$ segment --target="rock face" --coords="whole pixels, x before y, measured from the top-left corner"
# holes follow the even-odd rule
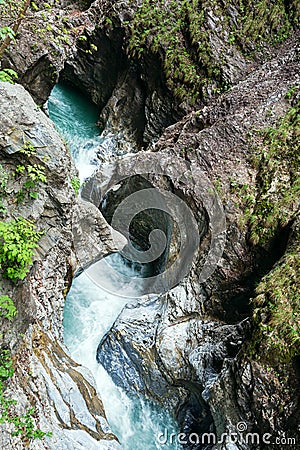
[[[90,29],[94,28],[83,8],[83,1],[80,5],[75,3],[64,2],[54,3],[50,2],[47,6],[41,4],[29,7],[26,17],[22,20],[18,32],[18,39],[10,44],[8,51],[6,51],[1,59],[1,64],[2,68],[12,68],[18,73],[19,81],[30,93],[38,105],[43,105],[49,97],[51,91],[58,79],[59,72],[63,69],[66,59],[72,55],[76,40],[82,33],[85,28]],[[1,19],[1,26],[10,25],[9,20],[5,22],[5,14]],[[13,14],[17,12],[17,7]]]
[[[286,431],[294,438],[298,429],[292,419],[297,409],[297,400],[289,395],[288,400],[275,382],[266,378],[266,369],[257,362],[251,362],[243,345],[251,333],[251,324],[247,318],[249,314],[247,303],[253,291],[253,275],[262,262],[247,241],[247,227],[237,224],[243,208],[236,194],[231,188],[231,180],[240,185],[254,185],[256,170],[251,163],[254,150],[248,136],[254,130],[259,130],[271,125],[288,110],[289,104],[286,98],[287,91],[299,83],[299,60],[296,43],[291,41],[283,47],[276,58],[266,63],[209,106],[187,116],[183,120],[167,129],[152,150],[162,157],[167,153],[175,156],[183,153],[187,160],[200,166],[207,176],[217,184],[225,209],[227,225],[227,238],[224,253],[212,276],[203,283],[198,280],[202,261],[200,256],[189,275],[180,285],[155,301],[142,300],[125,308],[111,330],[103,339],[98,348],[98,358],[116,382],[130,392],[139,391],[174,410],[184,432],[214,432],[218,441],[224,433],[240,432],[241,422],[249,432],[269,433],[274,437]],[[263,448],[242,440],[238,443],[220,444],[213,448],[238,448],[242,449]],[[285,406],[284,412],[274,411],[274,401],[270,400],[268,406],[263,402],[275,395]],[[190,194],[178,182],[175,186],[187,199]],[[193,197],[196,203],[195,210],[202,209],[201,199]],[[277,415],[275,422],[270,411]],[[140,157],[147,160],[147,152]],[[195,186],[202,181],[195,179]],[[198,445],[189,448],[205,448]]]
[[[272,248],[256,250],[247,241],[248,228],[238,223],[243,211],[243,189],[254,188],[257,171],[251,161],[256,152],[254,131],[274,124],[288,109],[287,92],[299,83],[299,53],[293,36],[283,45],[276,48],[265,45],[262,52],[249,54],[264,33],[272,37],[274,20],[294,9],[292,2],[285,2],[276,13],[260,1],[258,11],[249,3],[251,17],[263,15],[263,22],[247,21],[247,15],[241,15],[248,2],[201,2],[206,15],[197,44],[204,42],[212,50],[199,58],[199,73],[205,76],[221,62],[218,74],[213,73],[194,106],[176,96],[167,81],[163,62],[169,45],[165,41],[154,51],[152,47],[153,32],[143,43],[142,57],[128,56],[129,30],[135,13],[141,9],[141,1],[119,2],[98,0],[86,12],[79,11],[79,6],[64,1],[60,10],[49,13],[51,25],[57,12],[60,22],[67,15],[73,41],[67,45],[65,31],[54,45],[47,29],[48,44],[42,43],[36,48],[31,48],[25,27],[20,29],[19,47],[6,54],[4,64],[18,69],[21,83],[28,88],[38,102],[45,101],[60,72],[61,78],[83,90],[101,109],[99,121],[105,137],[109,136],[120,154],[156,142],[149,150],[159,155],[179,156],[198,166],[214,184],[223,202],[227,224],[227,237],[225,250],[212,277],[201,283],[198,270],[203,266],[212,232],[210,223],[204,227],[200,252],[189,275],[179,286],[155,301],[143,300],[126,307],[112,328],[99,345],[98,358],[121,386],[131,392],[139,392],[164,404],[173,410],[184,432],[213,433],[216,438],[241,431],[240,423],[249,431],[272,434],[296,432],[299,378],[299,362],[288,372],[292,388],[284,392],[275,373],[249,357],[245,343],[251,332],[249,299],[253,294],[256,275],[267,272],[276,259]],[[84,265],[111,249],[109,229],[100,214],[92,205],[76,202],[69,183],[73,170],[65,149],[41,112],[37,111],[21,88],[5,86],[1,91],[3,135],[0,139],[2,163],[8,172],[25,159],[17,152],[27,138],[38,148],[37,161],[45,165],[49,174],[48,186],[39,186],[39,197],[34,201],[29,199],[17,208],[23,216],[34,220],[47,234],[41,239],[36,262],[25,282],[15,287],[3,280],[3,290],[16,299],[19,315],[11,332],[4,323],[4,338],[17,351],[16,360],[23,361],[13,380],[12,388],[19,397],[29,393],[38,411],[38,419],[44,430],[50,422],[56,448],[59,440],[77,448],[108,448],[117,448],[118,444],[96,412],[101,407],[82,369],[69,359],[60,343],[63,296],[77,267],[77,258]],[[203,212],[203,202],[177,180],[170,188],[180,193],[196,215]],[[268,443],[230,442],[226,442],[213,447],[221,450],[271,448]],[[190,30],[181,30],[181,40],[194,60],[197,49],[191,42]],[[29,386],[21,382],[27,360],[33,374]],[[23,108],[11,109],[11,104],[29,104],[30,114],[23,117]],[[3,447],[22,448],[20,441],[9,442],[5,434]],[[61,384],[70,386],[75,395],[67,398]],[[244,24],[252,36],[234,34]],[[7,204],[7,218],[12,217],[14,204]],[[99,233],[106,242],[92,246]],[[276,24],[274,40],[283,39]],[[18,187],[17,182],[8,188],[13,196]],[[206,448],[204,444],[186,445],[187,448]],[[164,8],[171,14],[172,2],[167,1]],[[19,344],[19,333],[25,333],[24,342]],[[147,151],[141,155],[147,166]],[[36,448],[43,448],[44,443],[35,443]],[[94,235],[85,240],[92,228]]]
[[[75,271],[79,269],[78,260],[85,264],[113,250],[109,228],[97,208],[76,199],[71,183],[72,176],[76,176],[76,170],[71,161],[70,154],[47,117],[37,107],[28,93],[20,86],[0,83],[0,147],[1,171],[8,173],[8,182],[3,200],[6,211],[2,220],[8,221],[21,215],[35,223],[38,229],[45,232],[39,243],[32,268],[24,280],[15,284],[1,276],[1,291],[13,299],[19,312],[13,323],[3,320],[1,327],[3,338],[2,347],[11,348],[14,360],[15,372],[4,394],[17,399],[17,411],[22,414],[31,406],[35,408],[35,424],[44,431],[53,433],[53,437],[34,441],[29,446],[35,449],[116,449],[120,447],[115,436],[110,432],[101,401],[97,395],[95,384],[88,370],[78,365],[72,360],[63,344],[62,316],[65,296],[71,284]],[[21,176],[16,176],[15,172],[17,165],[29,163],[44,166],[47,183],[38,182],[36,188],[39,197],[33,198],[26,194],[22,201],[17,201],[17,195],[24,181]],[[25,444],[21,437],[12,437],[3,423],[1,429],[1,447],[7,449],[23,449]],[[34,148],[34,153],[29,159],[19,151],[29,141]]]

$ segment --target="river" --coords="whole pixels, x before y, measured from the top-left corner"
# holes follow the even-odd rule
[[[96,381],[99,394],[103,402],[109,424],[113,432],[117,435],[124,450],[146,450],[169,449],[178,450],[182,447],[176,443],[160,444],[157,438],[167,428],[169,433],[177,432],[176,425],[169,412],[138,395],[129,397],[121,388],[116,386],[104,369],[96,360],[96,353],[99,342],[115,321],[125,304],[133,300],[129,298],[120,297],[94,284],[91,278],[84,272],[73,280],[72,286],[66,300],[64,312],[64,336],[65,342],[74,360],[90,369]],[[96,124],[99,113],[98,108],[92,104],[80,93],[69,87],[59,83],[52,91],[48,104],[50,117],[61,135],[67,143],[82,182],[93,173],[97,166],[97,154],[99,147],[105,149],[105,143]],[[108,262],[117,270],[131,277],[141,277],[143,273],[137,265],[127,265],[125,260],[118,254],[107,256]]]

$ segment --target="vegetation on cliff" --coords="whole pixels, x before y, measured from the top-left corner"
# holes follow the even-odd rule
[[[25,446],[27,447],[31,439],[41,439],[46,436],[50,437],[53,434],[50,432],[46,433],[37,427],[35,421],[35,413],[34,408],[30,408],[22,415],[16,414],[14,406],[18,404],[15,399],[8,398],[5,394],[4,383],[8,381],[14,374],[13,363],[9,350],[5,349],[0,349],[0,424],[4,423],[8,424],[12,436],[20,436]]]
[[[33,222],[22,217],[18,208],[23,206],[24,201],[32,202],[38,198],[39,187],[47,182],[45,167],[32,161],[36,154],[36,148],[27,140],[18,152],[22,164],[11,164],[12,161],[4,161],[0,166],[0,214],[4,220],[0,222],[0,272],[2,276],[15,284],[25,278],[32,266],[35,252],[43,232],[38,232]],[[14,366],[7,340],[3,331],[8,329],[7,322],[12,322],[9,326],[14,327],[14,319],[17,314],[17,310],[12,299],[6,293],[0,295],[0,418],[0,424],[6,424],[11,436],[20,436],[26,446],[30,439],[39,439],[52,434],[44,432],[36,426],[35,417],[35,411],[33,407],[28,408],[23,415],[17,413],[19,405],[17,401],[8,397],[5,391],[5,386],[14,374]],[[0,282],[1,291],[6,292],[7,282]]]
[[[260,352],[265,360],[275,365],[279,362],[287,362],[300,353],[300,313],[299,309],[300,263],[299,201],[300,195],[300,148],[299,144],[300,126],[300,103],[296,98],[300,88],[295,87],[288,93],[288,97],[294,98],[292,108],[278,121],[277,126],[266,129],[263,133],[263,142],[255,158],[258,170],[257,181],[258,192],[252,212],[249,216],[250,236],[251,241],[257,246],[268,247],[272,249],[272,242],[280,236],[281,231],[287,227],[292,229],[286,252],[272,270],[261,280],[256,289],[256,296],[253,300],[255,329],[254,338],[255,344],[261,347]]]
[[[229,53],[241,55],[246,61],[264,59],[259,53],[284,41],[299,23],[299,11],[296,0],[289,2],[282,0],[220,1],[197,0],[161,1],[142,0],[138,2],[132,0],[134,12],[133,20],[120,24],[128,30],[128,42],[124,42],[130,63],[143,65],[144,54],[154,54],[161,62],[164,80],[169,89],[177,99],[193,103],[213,93],[219,93],[229,87],[230,81],[226,68]],[[271,252],[283,229],[291,233],[287,250],[270,272],[263,277],[257,286],[253,300],[253,320],[254,324],[253,345],[254,358],[263,353],[263,360],[274,366],[291,362],[299,354],[300,334],[299,292],[300,280],[300,258],[299,203],[300,192],[299,105],[296,87],[287,94],[292,105],[289,111],[272,126],[259,133],[259,147],[255,149],[254,164],[257,170],[256,187],[243,185],[245,192],[244,204],[251,248]],[[20,217],[12,218],[5,213],[10,204],[16,207],[24,202],[34,202],[38,196],[38,186],[47,183],[44,165],[36,162],[33,148],[28,141],[20,150],[20,163],[9,173],[0,165],[0,212],[4,220],[0,224],[0,268],[9,283],[24,280],[32,264],[34,251],[42,234],[35,229],[34,224]],[[89,42],[80,26],[68,30],[62,26],[57,26],[58,30],[46,22],[52,6],[45,3],[41,6],[26,0],[17,4],[12,16],[7,15],[7,5],[13,5],[10,0],[0,0],[0,6],[6,15],[3,25],[0,21],[0,59],[12,43],[17,49],[18,43],[18,30],[28,8],[43,22],[43,27],[33,21],[29,28],[34,37],[31,46],[32,54],[37,53],[41,41],[44,46],[48,36],[56,34],[55,53],[60,44],[71,47],[69,36],[77,38],[78,50],[89,57],[98,51],[97,47]],[[4,385],[13,375],[13,361],[5,345],[0,352],[0,423],[14,424],[13,433],[23,433],[24,438],[42,437],[46,434],[36,428],[33,420],[34,410],[30,409],[21,417],[13,414],[14,402],[5,396]],[[12,321],[16,313],[13,303],[9,297],[3,294],[0,298],[0,315],[2,321]],[[17,74],[10,67],[0,70],[0,81],[13,81]],[[18,187],[8,201],[6,187],[9,177]],[[78,178],[72,178],[71,183],[77,195],[81,184]],[[52,86],[56,79],[56,70],[51,68]],[[106,23],[108,28],[115,23],[107,16]]]
[[[166,2],[162,0],[154,3],[150,0],[143,0],[136,10],[130,29],[131,34],[128,51],[131,56],[141,58],[144,52],[149,49],[153,52],[161,55],[163,68],[168,87],[173,91],[174,95],[182,99],[188,98],[192,102],[204,95],[208,89],[226,88],[229,82],[223,69],[226,62],[226,53],[230,47],[235,47],[244,54],[248,56],[262,49],[267,45],[282,42],[299,22],[299,11],[294,0],[289,5],[283,0],[278,1],[266,0],[255,0],[244,2],[240,0],[230,1],[184,0],[176,1],[170,0]],[[216,45],[220,49],[216,53]]]

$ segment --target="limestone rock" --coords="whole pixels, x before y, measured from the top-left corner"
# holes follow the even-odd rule
[[[68,151],[50,121],[34,102],[22,86],[0,82],[0,163],[8,175],[7,196],[2,197],[6,209],[1,220],[8,221],[21,215],[36,224],[38,230],[44,231],[34,258],[34,263],[25,279],[15,284],[1,276],[1,291],[13,298],[19,313],[12,323],[2,322],[3,345],[12,348],[15,362],[15,373],[4,394],[17,399],[17,407],[21,415],[32,405],[35,409],[34,421],[43,431],[52,432],[53,437],[33,441],[28,448],[37,449],[120,449],[117,439],[109,429],[101,401],[98,396],[94,382],[89,372],[71,359],[63,345],[63,329],[62,324],[64,301],[76,270],[114,249],[109,227],[97,208],[76,198],[71,183],[72,176],[77,175]],[[46,183],[38,182],[36,187],[38,198],[31,198],[26,191],[22,200],[17,202],[17,194],[22,185],[22,177],[16,177],[15,170],[18,164],[29,164],[43,166],[47,179]],[[1,447],[7,449],[24,449],[21,437],[11,437],[6,425],[1,424]],[[28,141],[34,149],[33,155],[28,157],[19,151]]]

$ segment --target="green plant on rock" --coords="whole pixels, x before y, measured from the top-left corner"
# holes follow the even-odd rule
[[[75,177],[71,179],[71,184],[74,190],[76,195],[80,194],[79,193],[80,187],[80,179],[77,177]]]
[[[28,140],[22,145],[22,147],[20,149],[20,153],[21,153],[27,156],[28,157],[30,157],[36,154],[36,150],[32,143]]]
[[[20,218],[7,222],[0,222],[0,267],[2,270],[4,275],[15,282],[19,279],[23,280],[28,272],[32,264],[34,251],[38,247],[38,242],[43,233],[36,231],[35,225],[31,222],[21,217]]]
[[[264,44],[276,44],[286,39],[291,31],[299,22],[299,10],[296,0],[287,3],[283,0],[274,1],[264,0],[252,0],[248,2],[236,0],[233,4],[236,13],[234,20],[229,12],[229,2],[218,0],[178,0],[160,1],[143,0],[136,9],[133,21],[128,28],[130,35],[128,50],[129,56],[139,58],[148,50],[158,54],[161,60],[167,84],[176,97],[183,99],[188,99],[192,102],[202,95],[206,94],[207,87],[211,87],[215,90],[228,88],[229,81],[223,71],[224,61],[221,54],[214,54],[212,42],[214,41],[215,34],[230,46],[237,47],[246,54],[251,54],[256,50],[263,48]],[[216,24],[215,28],[210,26],[211,19]],[[112,22],[109,18],[109,22],[112,27]]]
[[[6,197],[7,193],[7,185],[9,177],[8,173],[6,171],[0,163],[0,213],[2,214],[6,212],[6,208],[4,204],[3,203],[3,198]]]
[[[14,84],[16,79],[18,78],[18,76],[16,72],[14,70],[10,69],[2,69],[4,70],[0,70],[0,82],[7,82],[11,84]]]
[[[5,170],[1,164],[0,165],[0,195],[1,197],[6,195],[6,191],[8,180],[9,177],[7,172]]]
[[[17,309],[16,309],[14,304],[12,300],[9,296],[5,295],[1,295],[0,298],[0,316],[1,316],[9,320],[11,320],[15,317],[17,313]]]
[[[251,241],[256,245],[267,245],[276,236],[277,230],[281,229],[289,223],[295,216],[299,205],[300,187],[300,146],[299,142],[300,126],[300,102],[288,110],[286,115],[279,120],[276,127],[270,127],[262,132],[263,141],[255,160],[258,170],[257,180],[258,192],[255,200],[253,210],[249,217]]]
[[[251,48],[254,44],[259,50],[259,46],[264,43],[276,44],[285,40],[290,33],[294,24],[296,25],[298,18],[292,13],[284,0],[278,0],[274,2],[270,2],[269,0],[253,0],[249,2],[243,2],[242,9],[240,5],[240,16],[239,25],[235,33],[236,38],[244,49]]]
[[[22,416],[16,415],[8,419],[9,422],[14,424],[15,428],[12,432],[12,436],[22,436],[28,439],[41,439],[46,436],[51,438],[52,434],[51,432],[45,432],[37,428],[34,421],[33,416],[35,412],[34,408],[29,408],[27,412]]]
[[[13,368],[13,364],[12,359],[11,359],[9,350],[5,349],[1,349],[0,352],[0,397],[2,393],[1,389],[2,387],[2,382],[12,377],[13,373],[14,373]]]
[[[279,362],[283,363],[288,362],[294,357],[300,354],[300,317],[299,304],[300,296],[299,292],[300,278],[300,232],[298,229],[298,236],[295,241],[294,247],[289,250],[274,269],[266,276],[262,280],[259,284],[256,290],[256,296],[253,300],[254,310],[253,316],[256,327],[254,338],[255,343],[259,345],[262,349],[263,358],[271,364],[275,365]]]
[[[47,178],[45,174],[45,167],[40,164],[18,164],[15,171],[16,176],[20,175],[24,175],[28,178],[24,182],[22,187],[17,194],[17,201],[20,202],[24,200],[26,196],[26,191],[30,198],[36,199],[38,196],[38,192],[36,191],[37,183],[39,182],[43,183],[47,183]],[[28,159],[36,154],[36,150],[30,141],[26,141],[24,145],[20,148],[20,153],[24,154]]]
[[[21,436],[25,441],[44,438],[45,436],[49,437],[53,436],[51,432],[45,432],[38,428],[35,423],[34,418],[35,411],[32,407],[27,410],[24,415],[18,415],[14,413],[14,408],[18,401],[8,398],[4,394],[4,382],[10,379],[14,375],[13,364],[9,349],[1,349],[0,352],[0,424],[6,423],[14,425],[14,429],[10,432],[12,436]]]

